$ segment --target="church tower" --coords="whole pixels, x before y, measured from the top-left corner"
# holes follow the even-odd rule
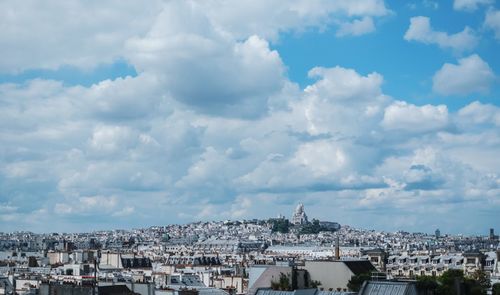
[[[292,217],[292,224],[296,225],[300,225],[308,223],[308,219],[306,214],[304,210],[304,205],[301,203],[299,203],[295,210],[295,211]]]

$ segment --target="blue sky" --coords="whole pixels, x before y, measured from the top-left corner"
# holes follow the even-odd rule
[[[498,224],[500,205],[500,80],[500,6],[494,0],[404,1],[365,0],[224,1],[151,1],[146,5],[134,1],[70,2],[3,1],[0,5],[0,40],[0,201],[0,226],[1,230],[78,231],[108,228],[123,228],[216,219],[265,218],[288,213],[301,201],[311,217],[367,228],[432,232],[438,227],[444,232],[479,234]]]
[[[360,37],[352,36],[341,38],[335,38],[336,28],[330,28],[322,33],[315,30],[305,33],[295,33],[287,34],[273,47],[277,49],[289,70],[288,74],[292,80],[304,86],[311,82],[307,77],[307,71],[315,66],[330,66],[341,65],[345,67],[354,68],[361,73],[376,71],[384,75],[385,81],[383,89],[395,97],[420,105],[428,103],[438,104],[443,103],[455,110],[475,100],[487,103],[498,104],[499,84],[492,85],[491,92],[486,95],[478,94],[473,96],[453,97],[432,94],[432,75],[441,67],[444,62],[452,63],[459,57],[471,52],[459,53],[449,50],[443,50],[436,46],[431,46],[415,42],[407,42],[403,37],[408,28],[410,18],[421,15],[430,17],[435,30],[453,33],[460,32],[467,26],[484,32],[484,37],[480,41],[474,52],[480,55],[494,69],[498,69],[500,65],[498,54],[500,50],[499,42],[494,40],[494,32],[483,29],[484,15],[484,9],[479,9],[472,11],[453,11],[453,1],[438,1],[427,4],[421,2],[391,1],[386,4],[393,12],[390,16],[379,21],[377,31]],[[492,3],[498,10],[498,3]]]

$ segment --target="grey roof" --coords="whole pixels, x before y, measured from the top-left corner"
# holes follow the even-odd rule
[[[369,273],[373,271],[376,271],[376,269],[370,261],[366,260],[347,260],[342,262],[356,275],[367,273]]]
[[[379,248],[375,248],[371,249],[363,250],[360,252],[367,254],[384,254],[386,253],[383,249]]]
[[[382,281],[366,281],[363,285],[358,295],[417,295],[417,290],[415,284],[410,282],[404,282]]]
[[[315,295],[315,294],[317,291],[317,289],[299,289],[294,291],[294,295]]]
[[[114,285],[110,286],[99,286],[98,289],[98,294],[115,295],[122,295],[133,294],[137,294],[132,291],[125,285]]]
[[[199,295],[229,295],[229,293],[224,290],[218,288],[210,287],[193,286],[189,286],[189,290],[190,289],[198,291]],[[167,287],[171,289],[179,291],[181,289],[185,288],[184,286],[180,285],[168,285]]]
[[[259,289],[256,294],[257,295],[352,295],[357,293],[348,292],[336,291],[321,291],[317,289],[301,289],[293,291],[286,291],[267,289]]]
[[[358,293],[352,292],[336,291],[319,291],[314,295],[349,295],[356,294]]]
[[[286,291],[267,289],[259,289],[256,294],[257,295],[294,295],[294,291]]]

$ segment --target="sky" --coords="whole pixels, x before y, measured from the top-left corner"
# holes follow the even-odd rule
[[[368,229],[432,232],[438,227],[443,233],[486,234],[490,227],[500,230],[500,3],[494,0],[397,1],[393,0],[185,0],[27,1],[5,0],[0,2],[0,231],[71,232],[140,227],[210,220],[268,218],[282,214],[289,217],[298,203],[302,202],[309,217]]]

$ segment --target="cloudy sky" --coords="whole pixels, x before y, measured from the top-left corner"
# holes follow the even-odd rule
[[[365,228],[432,232],[436,228],[449,233],[485,234],[489,227],[500,229],[500,5],[494,0],[391,1],[377,0],[202,0],[157,1],[7,0],[0,2],[0,230],[65,231],[124,228],[196,221],[272,217],[280,213],[289,216],[298,202],[303,202],[309,216]]]

